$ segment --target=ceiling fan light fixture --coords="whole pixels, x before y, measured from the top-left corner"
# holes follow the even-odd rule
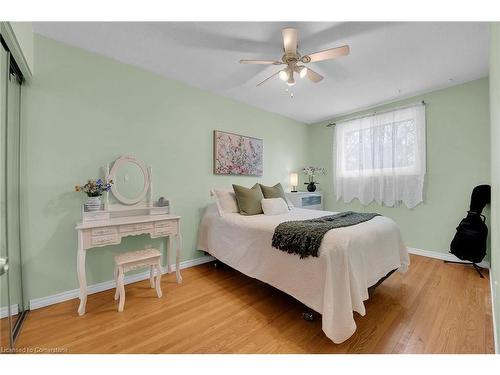
[[[272,75],[256,85],[258,87],[269,81],[277,76],[289,86],[293,86],[296,82],[294,77],[295,73],[301,78],[307,78],[314,83],[319,83],[324,77],[308,67],[307,68],[304,64],[336,59],[350,54],[349,46],[345,45],[338,47],[331,48],[306,55],[302,55],[297,51],[298,45],[298,33],[296,28],[292,27],[282,29],[283,49],[284,54],[282,55],[281,60],[264,60],[242,59],[239,63],[246,64],[275,65],[282,65],[284,69],[275,71]]]
[[[289,75],[287,71],[285,70],[287,69],[284,69],[279,72],[279,77],[281,80],[286,81],[289,79]]]
[[[303,66],[301,67],[300,68],[299,74],[300,78],[304,78],[307,74],[307,67]]]

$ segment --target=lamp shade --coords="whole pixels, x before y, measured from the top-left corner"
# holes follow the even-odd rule
[[[295,187],[298,186],[298,173],[291,173],[290,176],[290,185]]]

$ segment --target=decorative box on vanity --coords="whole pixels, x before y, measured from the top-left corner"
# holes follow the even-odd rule
[[[295,192],[293,193],[286,193],[286,197],[290,200],[295,207],[307,209],[323,210],[323,196],[321,192]]]

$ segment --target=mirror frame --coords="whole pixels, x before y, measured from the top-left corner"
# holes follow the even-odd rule
[[[148,169],[144,162],[132,156],[128,155],[124,155],[115,160],[110,172],[109,176],[114,182],[111,186],[111,190],[116,199],[121,203],[127,205],[134,205],[140,202],[145,198],[147,193],[150,188],[151,181]],[[144,184],[142,192],[135,198],[133,199],[125,197],[119,193],[116,178],[117,173],[120,167],[127,163],[133,163],[137,165],[143,173],[144,179]]]

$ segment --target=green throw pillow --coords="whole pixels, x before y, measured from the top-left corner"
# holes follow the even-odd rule
[[[271,198],[283,198],[288,205],[287,200],[284,191],[281,184],[277,182],[277,184],[271,187],[266,186],[259,184],[263,194],[264,198],[268,199]]]
[[[233,188],[239,208],[240,214],[245,215],[254,215],[263,213],[261,202],[264,197],[261,190],[259,184],[255,184],[251,189],[241,186],[233,184]]]

